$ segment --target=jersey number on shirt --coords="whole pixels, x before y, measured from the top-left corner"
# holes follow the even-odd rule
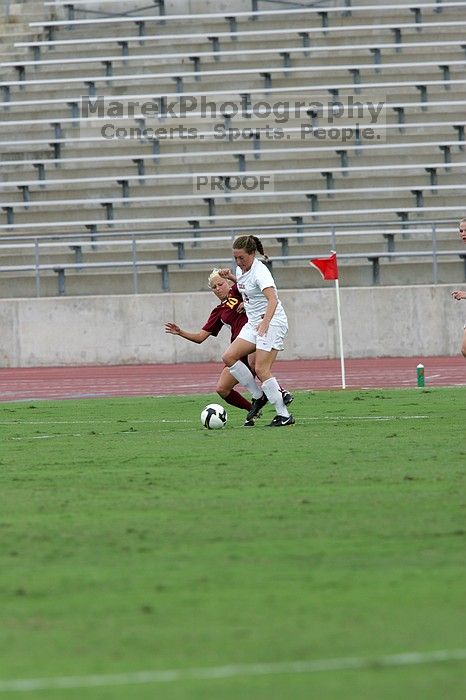
[[[240,303],[238,299],[233,297],[228,297],[225,303],[230,309],[233,309]]]

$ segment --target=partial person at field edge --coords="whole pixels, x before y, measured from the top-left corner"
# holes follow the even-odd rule
[[[460,237],[465,244],[466,242],[466,217],[460,220],[459,225],[459,233]],[[466,291],[456,290],[452,292],[452,297],[457,300],[466,300]],[[464,325],[463,341],[462,342],[461,351],[462,355],[466,358],[466,322]]]

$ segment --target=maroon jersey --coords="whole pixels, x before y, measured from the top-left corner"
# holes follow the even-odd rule
[[[231,342],[237,337],[240,331],[247,321],[246,313],[237,311],[238,305],[242,302],[242,298],[237,288],[235,283],[231,288],[227,299],[223,302],[217,305],[212,311],[203,329],[216,337],[224,325],[229,326],[231,331]]]

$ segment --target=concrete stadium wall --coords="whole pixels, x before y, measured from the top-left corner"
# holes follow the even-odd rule
[[[196,331],[201,328],[215,302],[214,294],[206,293],[43,298],[39,299],[8,299],[0,301],[0,367],[62,366],[80,364],[128,364],[190,362],[218,360],[229,341],[229,333],[225,328],[216,339],[210,338],[201,346],[164,333],[164,323],[172,320],[186,330]],[[455,302],[449,294],[457,285],[369,288],[345,288],[340,291],[345,352],[346,357],[458,355],[460,346],[463,322],[466,318],[466,302]],[[284,290],[280,295],[288,314],[290,327],[285,351],[279,355],[281,359],[335,358],[339,356],[338,335],[334,289],[329,282],[329,289]]]

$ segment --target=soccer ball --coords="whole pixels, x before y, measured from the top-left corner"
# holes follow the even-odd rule
[[[221,429],[226,425],[227,419],[227,413],[224,407],[218,404],[208,404],[201,413],[201,422],[203,426],[209,429]]]

